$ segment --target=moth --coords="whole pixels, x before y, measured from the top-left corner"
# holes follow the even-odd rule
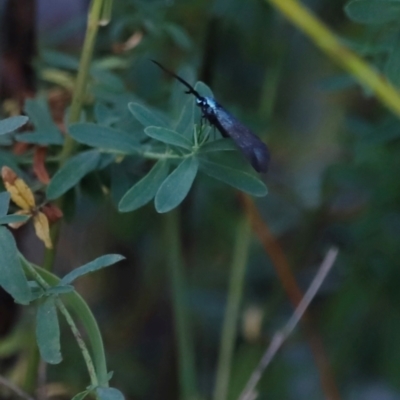
[[[256,171],[262,173],[267,172],[270,158],[270,154],[267,146],[248,128],[239,121],[213,98],[202,96],[187,82],[182,78],[167,69],[158,62],[152,59],[155,64],[168,74],[172,76],[184,85],[188,89],[185,93],[194,95],[196,99],[196,103],[200,108],[204,119],[206,120],[220,132],[223,137],[232,139],[238,148],[244,155]]]

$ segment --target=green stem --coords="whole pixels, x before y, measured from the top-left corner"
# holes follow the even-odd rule
[[[232,268],[227,303],[223,325],[220,350],[216,378],[216,384],[214,392],[214,400],[226,400],[228,393],[231,367],[233,356],[234,344],[237,332],[237,325],[240,305],[242,297],[245,273],[245,269],[247,262],[251,234],[250,223],[247,219],[242,219],[238,225],[237,230],[235,246],[233,256]]]
[[[57,298],[56,303],[60,311],[64,316],[80,348],[87,367],[88,371],[91,381],[91,385],[95,387],[99,386],[93,362],[87,347],[71,315],[63,303],[60,298]]]
[[[60,311],[65,317],[67,322],[70,327],[73,334],[77,341],[78,345],[82,351],[83,357],[86,363],[90,378],[91,378],[91,384],[96,387],[98,383],[92,359],[86,346],[77,327],[70,314],[59,297],[58,295],[56,299],[56,304]],[[21,255],[20,257],[26,270],[43,289],[49,289],[51,286],[42,277],[36,270],[34,266],[30,263]]]
[[[75,88],[70,110],[69,121],[70,124],[79,122],[81,112],[85,96],[88,77],[96,39],[100,24],[103,7],[103,0],[92,0],[91,7],[89,13],[85,38],[83,45],[80,62]],[[75,143],[71,136],[67,135],[64,144],[60,157],[60,164],[63,165],[74,151]]]
[[[178,363],[180,390],[180,398],[184,400],[195,399],[197,396],[194,354],[192,336],[190,332],[189,324],[186,305],[187,301],[185,294],[185,286],[183,268],[183,263],[181,255],[181,246],[179,230],[179,218],[178,209],[165,214],[164,235],[165,233],[165,245],[168,253],[167,260],[169,268],[172,290],[172,296],[175,321],[175,327],[178,344]]]
[[[86,33],[82,50],[79,69],[71,106],[69,118],[69,123],[74,123],[79,121],[82,108],[85,96],[88,77],[96,38],[100,23],[104,0],[92,0],[88,18]],[[34,333],[30,338],[32,350],[32,354],[29,355],[27,372],[25,378],[25,390],[32,392],[36,386],[39,356]],[[52,228],[51,233],[53,245],[53,249],[46,250],[43,267],[48,271],[52,270],[55,257],[61,222],[59,220]],[[75,141],[67,134],[62,150],[59,155],[59,162],[61,168],[73,153],[75,148]],[[99,381],[102,384],[107,386],[107,372],[105,368],[105,373]],[[64,199],[62,196],[57,203],[58,207],[62,209]]]
[[[79,341],[82,339],[70,314],[61,301],[62,307],[57,303],[60,310],[66,318],[74,334],[77,339],[87,366],[91,379],[93,385],[99,385],[104,387],[108,387],[108,377],[104,347],[100,331],[96,321],[90,309],[80,295],[76,291],[62,295],[66,303],[80,320],[87,334],[92,349],[93,357],[93,361],[85,344]],[[32,264],[20,255],[26,273],[34,279],[43,287],[55,286],[60,283],[60,279],[48,271]]]

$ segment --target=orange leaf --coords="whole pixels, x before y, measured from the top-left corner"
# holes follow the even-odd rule
[[[36,205],[33,193],[23,180],[10,168],[6,166],[3,166],[1,172],[3,181],[6,189],[10,194],[12,201],[24,210],[28,211],[34,209]]]
[[[35,150],[33,164],[33,169],[35,174],[40,182],[44,184],[48,184],[50,182],[50,178],[45,165],[46,158],[47,152],[47,147],[37,146],[36,145]]]
[[[40,240],[44,242],[46,248],[50,249],[52,248],[52,244],[50,236],[49,223],[49,222],[45,214],[41,212],[37,212],[34,216],[33,218],[33,222],[36,234]]]

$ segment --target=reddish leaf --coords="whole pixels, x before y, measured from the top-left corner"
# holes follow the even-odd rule
[[[60,208],[59,208],[55,205],[51,203],[48,203],[41,208],[41,210],[47,217],[50,223],[53,223],[57,221],[63,217],[63,214]]]
[[[45,165],[46,158],[47,152],[47,147],[45,147],[37,146],[35,149],[33,165],[33,169],[35,174],[40,182],[44,184],[48,184],[50,182],[50,178]]]

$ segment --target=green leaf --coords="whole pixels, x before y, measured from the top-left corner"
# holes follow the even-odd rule
[[[72,399],[73,400],[81,400],[85,399],[90,392],[91,391],[87,390],[83,392],[81,392],[75,395]]]
[[[0,217],[6,216],[8,211],[10,199],[10,194],[6,191],[0,193]]]
[[[197,81],[195,85],[195,89],[201,96],[214,98],[213,92],[212,91],[209,87],[209,86],[204,83],[200,81]],[[195,103],[195,105],[199,110],[199,105],[198,107]]]
[[[29,215],[25,215],[11,214],[12,215],[7,215],[3,217],[0,217],[0,225],[7,225],[7,224],[23,222],[27,221],[30,217]]]
[[[13,132],[28,122],[29,118],[25,116],[13,116],[15,117],[10,117],[0,121],[0,135],[2,135]]]
[[[97,395],[100,400],[124,400],[124,397],[122,393],[118,390],[114,388],[96,387],[95,391]]]
[[[196,176],[198,169],[198,158],[190,157],[184,160],[163,182],[157,192],[155,198],[155,207],[158,213],[163,213],[168,212],[179,205],[184,199],[188,193]]]
[[[79,277],[84,275],[101,269],[116,263],[126,258],[120,255],[114,254],[105,255],[98,258],[82,266],[77,268],[66,275],[61,279],[60,283],[63,285],[69,284]]]
[[[4,166],[7,166],[14,170],[17,174],[17,175],[26,179],[27,177],[26,173],[23,172],[19,166],[18,162],[18,158],[10,152],[2,151],[0,149],[0,168]]]
[[[158,126],[168,128],[170,127],[170,124],[163,118],[146,107],[140,104],[131,102],[128,105],[129,110],[133,115],[144,127],[151,126]]]
[[[38,284],[36,281],[30,281],[28,282],[31,292],[31,296],[30,301],[33,301],[38,299],[44,296],[45,292]]]
[[[170,23],[171,24],[166,24],[164,27],[165,30],[170,36],[177,46],[181,47],[184,50],[188,50],[192,47],[192,43],[186,31],[182,29],[179,25]]]
[[[63,52],[52,50],[42,50],[40,56],[45,62],[47,64],[51,66],[63,69],[72,70],[78,70],[79,66],[79,59]]]
[[[101,101],[97,101],[95,105],[94,110],[95,118],[98,124],[106,126],[110,126],[112,124],[119,121],[119,116],[115,114],[115,110],[109,107]]]
[[[91,123],[78,123],[70,126],[69,131],[70,135],[78,142],[90,146],[99,148],[103,150],[122,153],[125,154],[131,154],[139,152],[140,147],[139,143],[132,134],[116,129]]]
[[[224,139],[219,139],[209,142],[206,143],[201,146],[199,150],[199,153],[205,153],[223,151],[230,151],[237,150],[237,147],[231,139],[227,139],[223,138]]]
[[[14,238],[7,228],[3,227],[0,227],[0,284],[6,292],[7,292],[14,298],[15,302],[22,304],[29,304],[31,295],[29,286],[18,257],[18,250]]]
[[[58,295],[70,293],[74,291],[75,290],[74,286],[70,285],[60,285],[62,284],[55,286],[50,288],[46,290],[45,294],[49,296],[54,295]]]
[[[214,98],[213,93],[209,87],[205,84],[200,81],[195,84],[195,89],[201,96]],[[197,120],[199,122],[202,116],[202,113],[199,107],[196,102],[195,100],[193,103],[193,116],[195,124]]]
[[[60,348],[60,331],[54,297],[49,297],[39,305],[37,312],[36,327],[36,331],[37,341],[41,357],[45,361],[50,364],[57,364],[61,362],[62,358]]]
[[[345,7],[345,11],[348,17],[354,21],[366,24],[382,24],[396,20],[400,17],[400,0],[352,0]]]
[[[195,100],[194,96],[190,96],[187,100],[183,107],[177,124],[176,123],[175,131],[186,137],[191,139],[193,138],[194,122],[194,104]]]
[[[161,127],[150,126],[145,129],[145,133],[150,137],[165,143],[177,146],[184,148],[188,150],[192,150],[193,144],[186,138],[180,134],[172,130]]]
[[[52,144],[59,145],[63,144],[64,139],[63,136],[54,123],[46,100],[42,98],[38,98],[34,99],[26,99],[24,110],[34,125],[35,129],[34,133],[25,133],[16,135],[15,137],[18,141],[22,142],[40,144]]]
[[[162,183],[165,179],[168,173],[168,163],[164,160],[159,160],[153,167],[147,175],[146,175],[138,182],[128,190],[121,200],[118,207],[120,212],[127,212],[135,210],[146,204],[153,199]]]
[[[47,198],[51,200],[59,197],[75,185],[86,175],[97,168],[100,158],[100,153],[96,150],[91,150],[89,151],[83,152],[69,159],[66,163],[53,177],[47,189]]]
[[[96,67],[92,67],[90,71],[91,75],[94,79],[98,85],[104,86],[113,92],[119,93],[123,93],[125,89],[124,81],[120,77],[114,73],[108,70],[102,68]]]
[[[253,175],[250,174],[239,169],[232,168],[231,166],[225,165],[204,158],[200,158],[200,167],[201,171],[212,177],[228,184],[242,191],[254,196],[261,197],[267,195],[267,189],[264,183]]]

